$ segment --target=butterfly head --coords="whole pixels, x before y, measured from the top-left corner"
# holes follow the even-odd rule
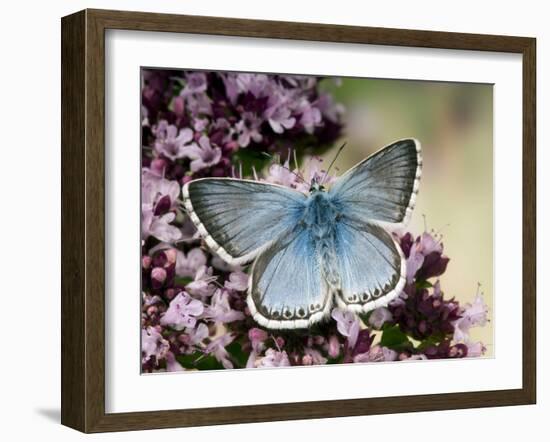
[[[316,178],[313,178],[311,182],[311,183],[309,191],[311,193],[318,192],[322,192],[326,191],[326,190],[321,181]]]

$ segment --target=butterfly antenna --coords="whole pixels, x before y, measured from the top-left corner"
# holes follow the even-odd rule
[[[335,156],[329,165],[320,184],[323,184],[326,180],[331,169],[339,155],[347,144],[347,142],[344,142],[340,147],[337,152]]]

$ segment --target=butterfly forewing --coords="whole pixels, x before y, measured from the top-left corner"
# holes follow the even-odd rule
[[[306,196],[290,188],[247,180],[224,178],[206,178],[193,181],[184,186],[183,193],[185,206],[192,220],[211,249],[229,263],[238,264],[250,261],[262,250],[296,224],[302,213]]]
[[[355,166],[337,180],[329,191],[335,201],[342,206],[342,210],[352,212],[354,216],[364,221],[374,221],[386,223],[406,223],[411,214],[414,207],[418,191],[422,164],[419,141],[412,139],[405,139],[394,143],[380,150]]]

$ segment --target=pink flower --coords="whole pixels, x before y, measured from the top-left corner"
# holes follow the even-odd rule
[[[195,329],[187,330],[186,340],[189,345],[200,345],[205,339],[209,337],[209,330],[207,325],[201,322],[197,326]]]
[[[283,166],[277,163],[273,163],[268,169],[268,173],[265,179],[266,182],[274,184],[279,184],[288,187],[294,187],[297,179],[296,174],[291,171],[289,167],[289,162],[287,158]]]
[[[182,291],[171,301],[168,309],[160,321],[162,325],[167,325],[177,330],[182,330],[185,328],[193,328],[196,324],[197,317],[203,313],[204,307],[201,301],[194,299],[188,294],[186,292]]]
[[[158,365],[158,361],[165,358],[170,347],[168,341],[164,339],[157,329],[150,326],[141,330],[142,363],[146,363],[153,355]]]
[[[184,96],[191,94],[204,93],[207,89],[207,78],[205,72],[191,72],[185,74],[185,86],[182,90],[180,94]]]
[[[382,349],[384,356],[384,360],[387,361],[393,361],[397,360],[398,356],[398,353],[395,351],[386,347],[382,347]]]
[[[421,246],[419,242],[414,242],[412,246],[410,251],[409,256],[406,261],[406,278],[408,283],[412,283],[414,280],[416,274],[421,267],[424,261],[424,256],[421,250]]]
[[[331,358],[336,358],[339,356],[340,352],[340,342],[337,336],[332,334],[329,338],[328,343],[328,353]]]
[[[248,332],[248,337],[251,343],[252,349],[250,353],[247,361],[246,368],[255,368],[256,359],[258,355],[265,347],[264,343],[268,338],[267,332],[258,328],[251,328]]]
[[[282,134],[286,130],[293,128],[296,122],[295,118],[291,116],[291,111],[288,106],[288,100],[279,93],[277,94],[273,94],[269,97],[268,106],[263,115],[268,121],[273,131],[278,134]]]
[[[164,242],[173,243],[181,238],[181,231],[176,227],[170,224],[175,220],[176,215],[171,212],[160,216],[156,216],[150,211],[142,211],[142,219],[141,223],[142,231],[142,240],[144,240],[150,236],[152,236]]]
[[[316,156],[312,156],[314,157],[310,157],[305,168],[301,175],[304,179],[301,181],[296,183],[296,189],[304,193],[309,193],[311,183],[314,181],[317,182],[321,182],[325,185],[329,185],[333,183],[336,179],[336,177],[332,175],[326,175],[326,171],[322,167],[323,163],[323,159]]]
[[[164,211],[178,208],[178,200],[181,190],[179,182],[165,179],[154,174],[147,170],[144,169],[142,173],[142,208],[151,209],[158,213],[159,209],[157,207],[161,200],[167,200],[168,204]]]
[[[460,313],[461,317],[453,323],[454,327],[455,327],[453,340],[457,342],[468,342],[469,338],[469,329],[478,326],[484,326],[488,320],[487,316],[488,312],[488,307],[485,303],[482,294],[477,294],[473,302],[465,304],[463,311]]]
[[[206,347],[205,352],[207,354],[213,354],[216,359],[227,369],[233,368],[233,365],[229,357],[229,354],[225,348],[228,345],[233,341],[234,337],[230,334],[225,334],[216,338]]]
[[[208,126],[210,122],[208,118],[195,118],[193,122],[193,126],[195,130],[195,131],[200,132],[205,131]]]
[[[210,284],[218,278],[212,275],[212,268],[206,266],[202,266],[197,269],[193,281],[186,285],[186,290],[192,294],[202,297],[209,296],[212,294],[213,290]]]
[[[264,330],[254,327],[255,328],[251,328],[248,332],[248,337],[251,342],[252,348],[258,350],[258,352],[261,346],[268,338],[268,333]]]
[[[373,310],[369,317],[368,321],[369,325],[376,329],[380,330],[385,323],[391,321],[393,317],[390,311],[385,307],[380,307],[374,310]]]
[[[303,365],[323,365],[327,363],[328,359],[322,356],[322,355],[318,350],[308,347],[307,346],[304,350],[304,358],[307,356],[309,360],[309,363]]]
[[[402,361],[407,360],[427,360],[428,358],[423,354],[418,354],[410,355],[406,353],[402,353],[398,355],[398,360]]]
[[[397,359],[397,352],[385,347],[379,345],[375,345],[366,352],[357,355],[353,358],[353,362],[357,363],[368,362],[376,362],[393,361]]]
[[[333,99],[331,95],[325,93],[320,95],[318,99],[313,103],[320,111],[322,115],[332,122],[337,123],[340,119],[345,110],[343,104],[336,104]]]
[[[191,249],[186,255],[183,251],[178,250],[177,254],[175,271],[178,276],[187,277],[195,277],[197,270],[206,264],[207,260],[205,253],[198,247]]]
[[[253,114],[249,112],[244,112],[241,120],[235,126],[236,132],[238,135],[238,142],[240,147],[247,147],[251,141],[258,143],[262,141],[263,137],[260,131],[260,127],[262,123],[262,120],[258,118]]]
[[[229,276],[229,280],[224,283],[225,288],[232,290],[243,292],[248,288],[248,276],[246,273],[239,271],[235,272],[231,272]]]
[[[172,352],[168,352],[166,356],[166,370],[169,372],[174,372],[185,371],[185,370],[182,366],[176,359],[173,353]]]
[[[188,128],[183,128],[178,133],[178,128],[176,126],[168,124],[167,120],[161,120],[153,129],[153,133],[156,137],[154,147],[157,152],[172,160],[184,157],[186,150],[196,145],[190,142],[193,140],[193,131]]]
[[[206,307],[205,317],[218,323],[228,323],[244,319],[244,313],[236,310],[233,310],[229,304],[228,292],[226,290],[218,289],[214,294],[211,299],[210,305]]]
[[[483,344],[482,342],[477,342],[475,343],[469,342],[466,343],[467,349],[467,357],[480,357],[486,352],[486,348]]]
[[[184,154],[187,158],[191,159],[190,170],[194,172],[210,167],[219,163],[223,154],[219,147],[212,147],[209,139],[206,135],[202,135],[199,140],[199,145],[194,144],[186,147]]]
[[[404,249],[407,259],[407,283],[412,283],[416,277],[423,279],[428,279],[429,277],[441,275],[445,270],[449,261],[448,257],[442,255],[443,251],[443,246],[441,241],[427,232],[425,232],[412,243],[412,236],[407,233],[402,239],[402,248],[404,242],[407,243],[406,248],[410,248],[408,251]]]
[[[152,269],[151,274],[151,280],[153,288],[157,289],[161,287],[162,287],[163,284],[167,277],[167,273],[165,269],[161,267],[156,267]]]
[[[279,351],[269,348],[266,352],[264,357],[258,360],[256,364],[257,367],[279,367],[290,366],[290,362],[287,353],[284,351]]]
[[[301,115],[299,122],[309,134],[313,133],[315,127],[319,126],[322,120],[322,116],[320,110],[312,105],[305,97],[299,101],[297,108],[295,110],[296,113]]]
[[[349,348],[354,348],[359,334],[360,328],[360,322],[355,313],[337,308],[333,308],[331,315],[336,322],[338,331],[342,335],[348,337],[348,344]]]

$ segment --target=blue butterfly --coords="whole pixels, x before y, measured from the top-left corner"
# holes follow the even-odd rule
[[[325,189],[322,182],[313,181],[308,195],[284,186],[234,178],[207,178],[191,181],[183,187],[184,204],[192,221],[211,250],[230,264],[243,264],[254,260],[250,272],[247,302],[255,321],[268,328],[287,329],[306,328],[328,316],[335,305],[356,312],[365,312],[384,305],[399,295],[405,284],[406,262],[401,249],[387,229],[406,224],[410,218],[418,192],[422,162],[419,142],[413,139],[405,139],[390,144],[359,163],[337,179],[330,189]]]

